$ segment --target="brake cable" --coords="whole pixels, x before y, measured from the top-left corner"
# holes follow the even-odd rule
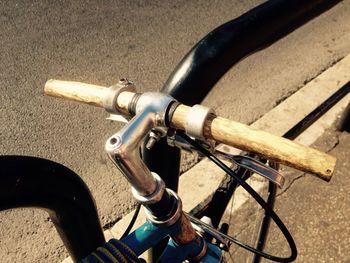
[[[288,257],[280,257],[272,255],[256,249],[230,236],[224,234],[220,232],[223,237],[227,239],[241,247],[251,252],[268,259],[273,261],[280,262],[291,262],[295,260],[297,256],[297,250],[296,245],[289,231],[277,214],[271,209],[260,195],[247,183],[235,174],[233,170],[232,170],[215,156],[210,152],[199,144],[199,143],[192,139],[184,133],[178,130],[178,135],[195,148],[210,160],[214,162],[218,166],[229,175],[251,195],[256,201],[265,211],[266,214],[271,217],[284,236],[289,246],[292,254]],[[210,226],[205,224],[201,222],[200,224],[210,228],[213,230]]]
[[[124,232],[123,235],[119,238],[122,239],[128,235],[133,227],[139,214],[140,209],[142,204],[138,203],[135,210],[132,218],[127,228]]]

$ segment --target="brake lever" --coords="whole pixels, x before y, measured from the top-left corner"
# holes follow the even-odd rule
[[[282,188],[285,181],[285,180],[284,176],[274,169],[253,158],[248,156],[238,155],[234,155],[215,149],[214,154],[220,157],[227,159],[231,161],[237,165],[253,172],[262,176],[275,184],[280,188]]]

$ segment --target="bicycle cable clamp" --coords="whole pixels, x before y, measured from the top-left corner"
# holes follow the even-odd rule
[[[185,130],[188,135],[191,136],[195,137],[197,139],[203,140],[205,139],[204,134],[205,123],[209,116],[211,115],[215,115],[215,111],[213,109],[197,104],[193,106],[192,106],[188,114],[187,113],[186,124],[186,128]]]

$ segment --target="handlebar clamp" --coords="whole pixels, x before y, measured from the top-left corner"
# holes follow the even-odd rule
[[[187,116],[186,123],[186,133],[189,135],[201,140],[205,140],[204,133],[205,121],[207,120],[208,116],[213,115],[215,114],[214,110],[210,108],[200,105],[197,104],[192,107],[189,112]]]
[[[117,107],[117,100],[120,93],[127,91],[132,92],[136,92],[136,89],[134,84],[128,80],[123,78],[124,79],[120,79],[118,83],[110,87],[105,95],[102,100],[103,106],[107,112],[114,114],[120,114]]]

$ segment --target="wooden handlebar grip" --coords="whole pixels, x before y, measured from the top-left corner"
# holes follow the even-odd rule
[[[101,86],[89,84],[78,82],[68,81],[52,80],[48,80],[45,85],[45,94],[51,96],[57,97],[80,102],[100,107],[103,107],[103,99],[108,89],[108,88]]]
[[[246,125],[219,117],[215,117],[207,121],[205,125],[204,133],[206,137],[238,148],[246,151],[253,152],[279,162],[306,172],[316,174],[326,181],[330,180],[335,168],[336,159],[332,156],[289,140],[260,130],[256,130]],[[180,105],[175,111],[171,122],[173,127],[184,130],[186,127],[186,116],[190,109],[188,106]]]
[[[206,121],[204,132],[205,137],[216,140],[216,141],[233,146],[246,151],[253,152],[279,162],[306,172],[316,174],[325,180],[329,181],[334,171],[336,160],[334,157],[314,149],[302,145],[289,140],[260,130],[256,130],[246,125],[219,117],[214,117]],[[108,88],[101,86],[69,81],[49,80],[45,85],[45,94],[52,96],[80,102],[100,107],[103,107],[103,100],[108,92]],[[186,130],[186,120],[190,107],[183,105],[179,105],[174,112],[171,122],[171,126],[178,129]],[[133,97],[134,93],[130,92],[122,92],[118,98],[116,106],[121,110],[127,112],[128,105]]]

